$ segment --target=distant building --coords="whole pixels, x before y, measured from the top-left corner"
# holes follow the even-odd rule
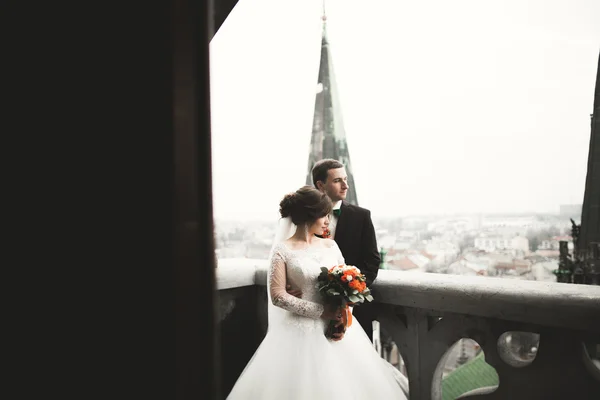
[[[447,274],[455,275],[470,276],[487,276],[488,272],[489,260],[474,260],[470,261],[463,257],[462,257],[449,265],[446,271]]]
[[[529,251],[529,240],[523,236],[516,236],[512,238],[492,236],[482,236],[474,239],[474,244],[475,248],[489,252],[493,252],[499,250],[516,250],[527,254]]]
[[[434,238],[426,243],[423,253],[430,258],[434,267],[438,268],[447,266],[452,261],[456,259],[460,252],[459,246],[452,242],[434,237]]]
[[[542,256],[548,258],[558,258],[559,256],[559,250],[545,250],[539,249],[534,253],[537,255]]]
[[[569,249],[572,250],[573,247],[572,238],[571,236],[556,236],[546,240],[542,240],[541,244],[538,246],[538,250],[559,250],[559,242],[562,241],[567,241]]]
[[[421,250],[409,249],[403,250],[405,249],[390,248],[386,254],[386,263],[387,269],[393,270],[417,272],[429,272],[432,266],[432,258],[433,256]]]
[[[528,279],[531,278],[527,275],[531,272],[531,262],[526,260],[513,259],[509,262],[499,262],[494,265],[494,269],[495,271],[494,276],[503,277],[512,277],[524,279]]]

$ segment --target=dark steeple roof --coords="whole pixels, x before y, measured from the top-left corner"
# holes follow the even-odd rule
[[[599,56],[593,109],[593,113],[591,117],[591,131],[588,160],[588,165],[581,220],[581,231],[578,243],[578,247],[583,250],[587,251],[590,243],[595,242],[600,242],[600,58]]]
[[[357,195],[345,133],[332,60],[327,37],[326,24],[326,17],[324,12],[323,19],[323,25],[320,66],[316,94],[315,108],[308,166],[307,185],[313,185],[311,172],[313,165],[321,159],[332,158],[340,161],[345,165],[348,176],[349,189],[346,200],[353,204],[358,205]]]

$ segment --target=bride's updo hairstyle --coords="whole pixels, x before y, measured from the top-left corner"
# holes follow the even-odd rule
[[[285,195],[280,204],[280,213],[283,219],[290,216],[293,223],[298,226],[312,222],[327,215],[331,212],[333,205],[328,196],[311,186],[303,186],[295,192]]]

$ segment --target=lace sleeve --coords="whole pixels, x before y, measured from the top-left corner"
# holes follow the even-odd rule
[[[269,272],[270,286],[270,291],[272,302],[275,306],[279,307],[291,312],[307,317],[315,319],[320,318],[325,308],[320,304],[300,299],[287,293],[286,288],[286,265],[284,260],[279,251],[275,251],[271,259]]]

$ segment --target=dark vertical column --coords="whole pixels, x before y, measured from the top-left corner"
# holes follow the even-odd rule
[[[19,328],[32,336],[20,355],[28,380],[62,397],[85,398],[172,399],[211,399],[220,398],[212,215],[208,41],[212,33],[211,0],[159,0],[142,2],[64,4],[43,2],[10,17],[19,38],[3,51],[14,91],[4,88],[12,108],[6,114],[16,119],[5,123],[11,138],[23,140],[23,145],[4,146],[12,153],[10,176],[20,184],[3,190],[25,206],[23,211],[8,207],[26,235],[10,233],[24,245],[14,269],[25,272],[32,278],[18,280],[26,285],[20,296],[32,303],[31,312],[18,310],[23,319],[36,323],[34,329]],[[34,293],[44,294],[32,302]]]
[[[212,204],[210,112],[209,61],[209,41],[212,36],[212,1],[175,0],[174,26],[175,32],[174,64],[175,184],[175,251],[176,273],[176,314],[177,400],[206,398],[211,399],[220,398],[218,354],[217,309]]]
[[[579,246],[584,249],[588,249],[588,244],[592,242],[600,242],[600,121],[600,59],[599,57],[593,109],[593,114],[591,124],[590,146],[589,149],[587,173],[584,198],[582,211],[581,232],[579,240]]]

